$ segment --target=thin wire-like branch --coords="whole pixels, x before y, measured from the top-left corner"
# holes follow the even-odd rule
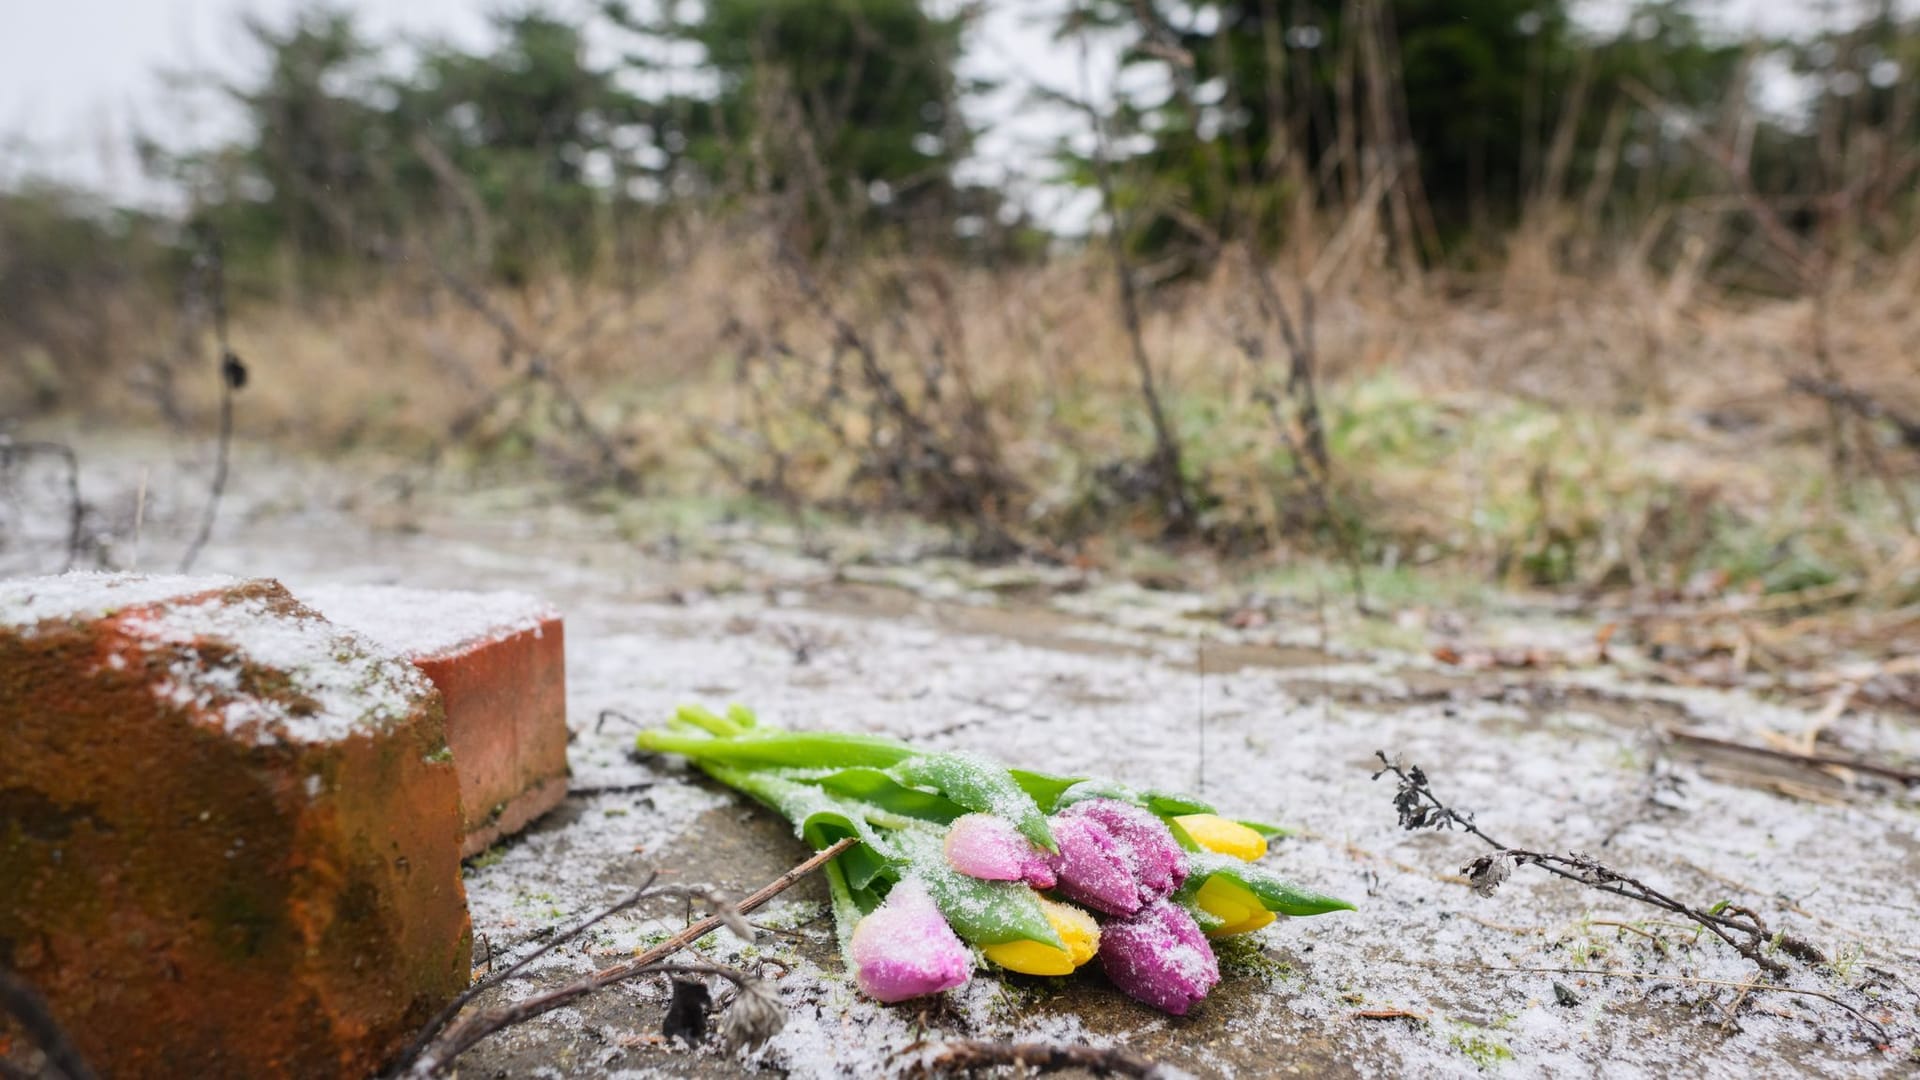
[[[229,478],[235,394],[247,384],[248,370],[231,347],[228,332],[228,314],[222,250],[217,238],[209,238],[201,258],[199,278],[210,305],[219,359],[221,392],[216,460],[207,501],[197,533],[182,558],[179,572],[188,573],[210,539]]]
[[[513,977],[532,963],[556,948],[567,943],[606,919],[630,909],[654,895],[650,890],[659,876],[655,871],[631,895],[570,929],[550,937],[545,944],[508,967],[490,972],[452,1000],[424,1026],[399,1058],[401,1067],[417,1058],[456,1015],[480,993]]]
[[[1085,26],[1078,33],[1081,99],[1093,133],[1092,170],[1107,222],[1104,231],[1114,269],[1119,305],[1141,394],[1156,441],[1152,463],[1170,528],[1182,532],[1193,524],[1193,515],[1184,470],[1180,437],[1162,402],[1150,354],[1146,346],[1137,284],[1127,255],[1122,216],[1115,187],[1107,118],[1094,100],[1087,81],[1089,63]]]
[[[594,420],[559,369],[569,345],[551,351],[524,330],[520,323],[496,306],[481,286],[452,267],[431,245],[411,245],[358,229],[353,218],[332,196],[314,185],[296,180],[297,192],[344,235],[354,239],[357,248],[376,261],[395,267],[422,264],[430,268],[437,281],[460,303],[489,326],[498,337],[502,362],[511,367],[516,360],[523,360],[522,377],[501,388],[460,422],[468,427],[478,424],[499,405],[511,389],[527,389],[537,384],[546,387],[565,414],[568,424],[589,443],[598,460],[601,475],[622,491],[638,491],[641,477],[623,460],[619,444]],[[576,329],[579,340],[589,338],[606,315],[596,312]],[[437,460],[441,448],[436,445],[430,460]]]
[[[498,1031],[565,1005],[595,991],[635,977],[665,970],[660,962],[725,924],[739,923],[739,916],[758,908],[857,843],[854,838],[846,838],[817,853],[727,910],[698,920],[666,940],[627,961],[607,967],[554,989],[496,1008],[471,1013],[451,1025],[410,1058],[403,1057],[400,1067],[418,1078],[445,1073],[462,1053]],[[572,931],[569,936],[575,935],[611,912],[607,912]],[[561,942],[554,941],[534,955],[539,956]],[[522,968],[532,957],[508,970]]]
[[[219,423],[214,471],[200,525],[181,561],[179,571],[184,574],[191,570],[211,536],[230,473],[230,450],[233,432],[233,408],[234,388],[231,382],[224,379],[220,404]]]
[[[1475,824],[1473,815],[1446,805],[1434,795],[1424,772],[1417,766],[1404,767],[1378,751],[1383,768],[1374,774],[1375,779],[1392,772],[1400,781],[1394,800],[1401,826],[1407,830],[1460,828],[1495,849],[1462,869],[1475,891],[1488,896],[1520,865],[1534,865],[1558,877],[1679,915],[1701,925],[1770,975],[1785,976],[1788,967],[1765,951],[1773,947],[1808,963],[1825,963],[1825,956],[1810,943],[1789,934],[1771,932],[1756,911],[1741,906],[1724,904],[1708,910],[1687,904],[1578,852],[1562,855],[1515,848],[1490,836]]]
[[[1763,745],[1739,742],[1683,728],[1667,728],[1665,733],[1675,740],[1814,767],[1827,767],[1867,773],[1910,786],[1920,785],[1920,771],[1828,754],[1796,752]]]
[[[1896,429],[1904,446],[1920,452],[1920,419],[1896,411],[1881,401],[1857,389],[1835,381],[1796,376],[1789,380],[1790,387],[1797,392],[1816,397],[1843,408],[1868,421],[1885,421]]]
[[[0,969],[0,1012],[13,1017],[31,1042],[41,1050],[54,1077],[66,1080],[93,1080],[97,1076],[66,1032],[54,1017],[45,1000],[30,984],[11,971]]]

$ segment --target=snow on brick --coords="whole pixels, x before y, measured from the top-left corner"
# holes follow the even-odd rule
[[[420,1023],[468,983],[471,939],[459,869],[458,780],[447,758],[439,702],[432,686],[405,658],[328,622],[273,581],[69,575],[0,583],[0,854],[0,958],[40,989],[90,1062],[107,1075],[280,1076],[366,1075],[382,1066]]]
[[[45,621],[87,619],[109,614],[117,609],[216,590],[237,584],[236,579],[220,576],[143,575],[102,572],[75,572],[67,574],[0,581],[0,626],[26,629]]]
[[[559,618],[552,606],[526,594],[509,591],[475,592],[434,590],[382,585],[320,585],[300,588],[301,598],[336,623],[356,630],[395,652],[415,657],[442,655],[476,643],[527,631],[539,636],[543,625]]]
[[[560,615],[543,601],[513,592],[470,593],[387,586],[322,586],[302,589],[302,596],[331,619],[412,658],[439,689],[446,708],[448,741],[460,779],[466,833],[463,854],[474,855],[550,810],[565,797],[568,777],[564,637]]]

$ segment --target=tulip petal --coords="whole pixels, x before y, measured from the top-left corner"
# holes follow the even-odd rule
[[[1225,876],[1245,887],[1269,911],[1294,917],[1317,915],[1342,910],[1354,910],[1354,904],[1340,899],[1308,891],[1287,881],[1263,866],[1244,862],[1228,856],[1203,851],[1188,854],[1188,868],[1191,876],[1188,891],[1193,888],[1192,881],[1205,881],[1214,876]]]
[[[1130,916],[1140,909],[1142,899],[1124,851],[1106,828],[1093,819],[1078,815],[1053,818],[1052,831],[1060,852],[1053,862],[1059,892],[1069,899],[1110,915]]]
[[[1029,941],[1019,941],[990,946],[982,950],[987,959],[1004,968],[1025,974],[1055,976],[1068,974],[1097,955],[1100,933],[1098,923],[1086,912],[1066,904],[1042,899],[1041,903],[1051,924],[1063,943],[1060,948]]]
[[[1185,881],[1187,860],[1184,852],[1165,823],[1152,813],[1129,804],[1109,799],[1092,799],[1074,805],[1062,813],[1062,818],[1083,818],[1099,824],[1116,842],[1139,889],[1140,904],[1167,895]]]
[[[1173,820],[1196,842],[1206,849],[1250,862],[1258,860],[1268,853],[1267,839],[1249,826],[1212,814],[1194,814],[1177,817]]]
[[[856,982],[865,993],[883,1002],[894,1002],[955,988],[969,981],[972,965],[970,953],[944,919],[923,885],[910,880],[896,884],[881,907],[864,917],[855,928],[848,944],[848,955],[856,969]]]
[[[1184,1015],[1220,981],[1217,961],[1202,932],[1185,909],[1163,898],[1145,907],[1132,919],[1110,922],[1103,928],[1099,952],[1104,972],[1114,984],[1132,998],[1174,1015]]]
[[[1225,875],[1212,875],[1193,894],[1193,902],[1218,923],[1205,929],[1206,936],[1213,938],[1227,937],[1254,931],[1272,923],[1276,916],[1264,907],[1260,899],[1244,886]]]
[[[950,865],[962,874],[990,881],[1025,881],[1036,888],[1049,889],[1056,885],[1056,877],[1045,855],[1005,820],[992,815],[975,813],[962,816],[954,821],[944,840],[944,852]]]

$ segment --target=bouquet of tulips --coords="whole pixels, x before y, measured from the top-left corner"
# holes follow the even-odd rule
[[[803,840],[819,851],[849,836],[860,841],[825,866],[846,961],[862,991],[886,1003],[941,992],[967,983],[979,957],[1001,968],[1034,975],[1066,975],[1097,957],[1108,978],[1128,996],[1181,1016],[1219,981],[1218,964],[1208,940],[1257,930],[1280,915],[1301,916],[1353,908],[1350,903],[1297,888],[1257,864],[1278,829],[1222,817],[1197,800],[1100,781],[1011,769],[975,755],[924,751],[890,738],[859,734],[792,732],[762,724],[738,705],[721,715],[699,707],[681,708],[665,728],[640,733],[641,750],[685,756],[718,781],[754,797],[790,820]]]

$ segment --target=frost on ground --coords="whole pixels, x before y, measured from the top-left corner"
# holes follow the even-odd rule
[[[647,877],[745,894],[806,855],[775,817],[663,760],[631,760],[632,732],[685,702],[742,703],[789,727],[877,731],[1042,769],[1194,791],[1236,814],[1296,829],[1268,858],[1281,873],[1359,904],[1360,911],[1276,924],[1223,950],[1223,983],[1185,1019],[1136,1007],[1089,971],[1067,981],[982,976],[942,1000],[886,1007],[860,999],[839,965],[823,886],[809,880],[754,916],[756,942],[716,933],[698,951],[774,978],[790,1014],[784,1031],[746,1059],[660,1043],[666,986],[628,983],[490,1039],[461,1062],[465,1075],[883,1075],[911,1065],[925,1042],[954,1037],[1118,1044],[1200,1075],[1849,1077],[1911,1075],[1920,1065],[1920,816],[1909,790],[1812,777],[1756,776],[1656,733],[1674,723],[1748,741],[1805,730],[1810,714],[1725,693],[1669,690],[1600,673],[1512,672],[1486,680],[1437,680],[1431,664],[1357,647],[1305,648],[1325,633],[1305,621],[1237,632],[1189,617],[1206,603],[1077,577],[1068,596],[1037,572],[1039,597],[1008,608],[1003,580],[881,561],[840,568],[732,529],[638,547],[595,521],[544,508],[417,512],[402,529],[377,529],[315,497],[297,512],[236,512],[200,565],[210,572],[281,575],[291,585],[373,582],[525,591],[553,603],[567,618],[574,797],[531,831],[470,863],[467,880],[480,956],[515,957],[628,893]],[[1545,851],[1583,851],[1693,904],[1740,903],[1820,947],[1833,962],[1821,972],[1798,966],[1783,990],[1754,988],[1755,966],[1691,925],[1521,866],[1492,898],[1474,895],[1459,870],[1484,849],[1467,835],[1399,830],[1390,778],[1374,781],[1377,749],[1425,768],[1437,793],[1505,842]],[[608,923],[544,959],[516,996],[630,955],[700,914],[674,901]],[[1897,761],[1916,750],[1916,718],[1866,709],[1836,725],[1846,747]]]

